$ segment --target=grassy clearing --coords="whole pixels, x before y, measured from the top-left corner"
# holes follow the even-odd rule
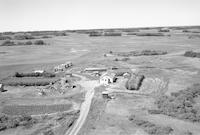
[[[138,126],[140,127],[149,134],[152,135],[168,135],[172,133],[173,131],[173,129],[171,127],[167,126],[165,127],[157,125],[148,121],[137,118],[135,115],[131,115],[129,118],[130,121],[134,123]]]
[[[200,95],[200,84],[196,84],[191,87],[184,90],[178,91],[180,92],[171,93],[171,96],[161,96],[156,100],[155,104],[157,105],[158,109],[159,110],[153,110],[149,111],[149,113],[158,114],[160,113],[163,114],[170,116],[175,117],[179,119],[188,120],[194,122],[200,122],[200,113],[199,106],[196,106],[196,104],[195,99],[199,97]]]
[[[3,107],[2,112],[3,113],[9,115],[36,115],[50,113],[63,112],[69,110],[71,108],[71,104],[59,104],[55,105],[8,105]]]

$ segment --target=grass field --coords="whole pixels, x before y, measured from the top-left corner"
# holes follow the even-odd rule
[[[195,83],[200,82],[200,62],[198,58],[189,57],[185,57],[184,52],[189,51],[200,52],[199,48],[200,38],[188,38],[193,34],[189,32],[182,32],[182,29],[175,28],[166,33],[168,36],[146,36],[128,35],[125,30],[121,36],[100,36],[90,37],[88,31],[83,31],[67,33],[68,36],[57,36],[51,35],[51,38],[46,38],[42,39],[49,45],[45,46],[2,46],[0,52],[0,80],[12,75],[16,72],[22,73],[40,69],[52,72],[55,66],[69,61],[73,62],[73,67],[68,70],[82,75],[81,71],[88,67],[118,67],[122,70],[127,70],[141,74],[145,76],[143,83],[140,90],[146,95],[115,94],[113,99],[108,101],[101,98],[101,93],[104,88],[95,90],[95,96],[85,124],[82,129],[83,134],[92,135],[96,135],[107,134],[111,135],[124,134],[133,134],[140,131],[147,131],[146,127],[140,127],[136,124],[128,119],[131,114],[135,116],[143,123],[153,127],[153,129],[158,128],[159,130],[169,126],[173,129],[173,133],[178,135],[191,132],[196,135],[200,132],[199,123],[194,123],[173,117],[148,113],[148,110],[156,109],[155,101],[155,97],[160,94],[166,95],[183,90]],[[72,107],[78,108],[77,102],[81,105],[84,93],[80,97],[80,92],[85,92],[81,88],[65,90],[65,94],[55,94],[55,89],[47,90],[52,96],[38,96],[38,89],[35,87],[9,87],[7,92],[1,93],[0,98],[0,110],[4,113],[11,115],[26,114],[42,114],[68,110]],[[141,52],[145,50],[158,50],[168,53],[164,55],[157,55],[149,56],[145,55],[139,56],[127,56],[127,59],[122,60],[123,56],[112,56],[104,57],[104,54],[108,54],[110,51],[115,52]],[[35,78],[29,77],[17,78],[11,77],[6,82],[18,82],[22,81],[26,82],[41,81],[45,78],[39,77]],[[143,29],[136,32],[147,33],[153,33],[158,32],[158,29]],[[109,87],[121,89],[125,81],[121,78],[123,83],[117,83]],[[66,97],[67,101],[59,99],[68,95],[73,97]],[[54,98],[58,98],[54,101],[49,98]],[[30,39],[33,43],[36,39]],[[51,80],[56,78],[46,78]],[[39,89],[45,89],[43,86]],[[40,128],[37,127],[38,133]],[[0,40],[0,44],[4,41]],[[75,83],[79,81],[75,79]],[[62,133],[65,131],[61,129]],[[119,59],[117,62],[115,59]]]

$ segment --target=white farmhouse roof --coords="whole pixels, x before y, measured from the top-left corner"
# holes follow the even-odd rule
[[[111,72],[112,73],[109,72],[105,72],[107,73],[102,74],[101,78],[106,77],[115,78],[116,74]]]

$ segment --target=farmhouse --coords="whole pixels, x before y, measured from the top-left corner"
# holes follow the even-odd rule
[[[100,78],[100,84],[106,85],[110,85],[108,84],[115,82],[116,78],[116,74],[114,73],[109,73],[107,72],[103,74]]]

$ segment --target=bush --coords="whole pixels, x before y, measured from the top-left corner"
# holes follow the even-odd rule
[[[136,36],[166,36],[162,33],[136,33]]]
[[[26,41],[28,42],[18,42],[17,45],[32,45],[32,42],[30,41]]]
[[[170,32],[170,30],[168,29],[160,29],[159,32]]]
[[[11,40],[12,38],[8,36],[0,36],[0,40]]]
[[[68,35],[64,32],[57,32],[56,31],[55,36],[66,36]]]
[[[160,112],[163,114],[181,119],[188,120],[194,122],[200,122],[200,115],[199,111],[195,106],[195,102],[194,98],[196,98],[200,96],[200,84],[196,84],[192,86],[192,87],[185,90],[182,90],[178,92],[171,94],[171,96],[162,96],[158,97],[155,103],[157,106]]]
[[[186,30],[188,29],[184,30],[181,32],[188,33],[200,33],[200,31],[194,30]]]
[[[46,78],[51,77],[55,77],[56,76],[55,73],[46,72],[42,73],[22,73],[16,72],[14,75],[14,77],[48,77]]]
[[[122,36],[122,33],[112,32],[108,32],[104,33],[104,36]]]
[[[3,46],[15,46],[16,44],[12,41],[8,40],[4,42],[0,45]]]
[[[142,84],[142,82],[144,79],[145,78],[144,75],[140,75],[132,74],[129,80],[126,82],[125,87],[129,90],[139,90],[139,89]]]
[[[36,45],[45,45],[46,43],[42,40],[37,40],[33,43]]]
[[[34,39],[36,38],[30,35],[17,35],[13,37],[15,38],[13,39],[18,40],[23,40]]]
[[[119,56],[127,57],[132,56],[142,56],[145,55],[143,56],[157,55],[164,55],[168,53],[166,51],[156,50],[143,50],[141,51],[135,51],[125,52],[121,52],[115,53]]]
[[[26,45],[32,45],[32,42],[30,41],[25,42]]]
[[[102,36],[102,32],[90,32],[89,35],[90,37],[97,36]]]
[[[184,54],[184,56],[189,57],[195,57],[200,58],[200,52],[186,51]]]
[[[9,77],[0,81],[2,82],[1,83],[5,85],[14,86],[45,86],[55,82],[59,79],[57,78],[51,78],[35,77]]]
[[[127,35],[136,35],[138,33],[136,32],[131,32],[127,33]]]
[[[200,35],[190,35],[188,38],[190,39],[199,38],[200,38]]]
[[[3,35],[14,35],[16,33],[12,32],[3,32]]]
[[[30,116],[26,115],[12,116],[4,114],[1,114],[0,119],[0,131],[5,130],[11,128],[15,128],[19,126],[29,126],[29,127],[38,122],[37,121],[37,120],[33,118]]]
[[[46,36],[42,36],[42,38],[53,38],[51,36],[45,35]]]
[[[173,129],[171,127],[167,126],[160,126],[145,120],[142,120],[137,118],[133,115],[132,114],[129,118],[130,121],[134,123],[138,126],[144,129],[148,134],[153,135],[168,135],[173,132]]]

